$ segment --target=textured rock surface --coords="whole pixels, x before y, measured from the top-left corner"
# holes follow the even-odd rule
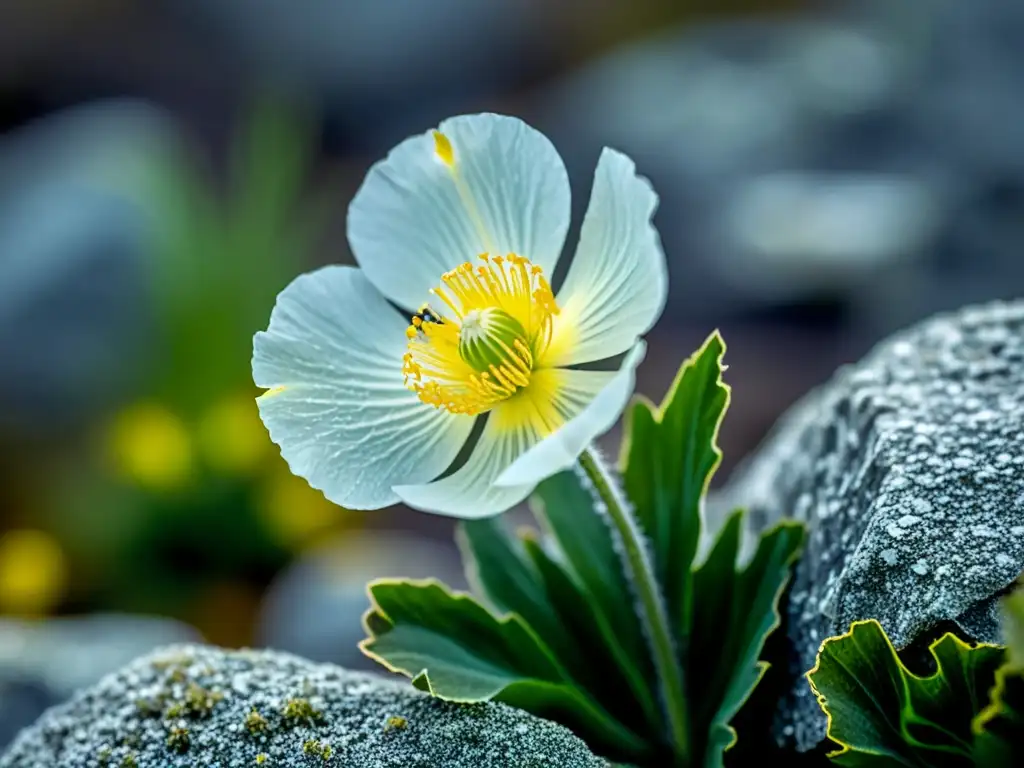
[[[68,698],[79,688],[94,684],[104,675],[110,673],[142,654],[172,643],[196,642],[200,633],[186,625],[165,618],[116,614],[94,614],[80,617],[51,618],[44,621],[0,620],[0,749],[6,746],[22,728],[33,722],[45,709]]]
[[[580,740],[562,727],[500,704],[460,706],[443,703],[402,684],[328,665],[315,664],[288,654],[264,651],[227,651],[194,645],[169,647],[139,660],[46,714],[33,726],[23,732],[0,761],[0,768],[182,768],[186,767],[221,768],[262,765],[268,768],[343,766],[347,768],[602,768],[606,763],[592,755]]]
[[[955,622],[963,633],[985,641],[999,641],[995,597],[1024,570],[1024,302],[987,304],[936,317],[889,338],[859,363],[839,371],[833,381],[809,395],[784,417],[756,454],[735,472],[733,481],[708,507],[711,515],[739,504],[751,508],[751,525],[755,531],[787,515],[809,522],[809,544],[794,577],[787,628],[794,652],[792,693],[778,713],[777,736],[804,749],[822,740],[826,724],[801,674],[812,666],[822,639],[844,632],[855,619],[878,618],[898,647],[906,646],[944,622]]]

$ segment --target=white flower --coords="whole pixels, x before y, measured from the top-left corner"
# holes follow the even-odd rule
[[[371,169],[348,209],[348,238],[359,267],[331,266],[296,278],[279,296],[267,329],[254,339],[253,373],[256,384],[269,390],[258,399],[261,416],[292,470],[339,505],[355,509],[381,508],[401,501],[416,509],[467,518],[496,514],[523,500],[539,481],[572,465],[582,451],[616,422],[633,391],[634,370],[644,355],[642,336],[662,313],[667,287],[665,260],[652,219],[658,196],[626,156],[607,148],[601,154],[576,254],[557,297],[548,283],[562,249],[570,215],[570,189],[564,165],[549,139],[516,118],[485,114],[446,119],[437,130],[407,139]],[[624,355],[618,371],[580,369],[579,365]]]

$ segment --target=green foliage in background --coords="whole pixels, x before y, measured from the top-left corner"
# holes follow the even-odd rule
[[[1024,592],[1018,590],[1003,601],[1004,629],[1009,646],[970,645],[949,632],[929,647],[933,671],[921,677],[907,668],[877,621],[856,622],[848,633],[825,641],[808,679],[828,719],[828,737],[841,747],[830,755],[833,762],[846,766],[937,768],[957,766],[987,768],[1009,768],[1024,764]]]
[[[268,97],[255,102],[232,139],[226,168],[213,173],[194,152],[168,154],[153,177],[157,257],[156,298],[168,348],[161,356],[162,375],[156,383],[163,400],[193,407],[209,401],[210,393],[248,384],[251,377],[249,362],[253,330],[265,326],[276,295],[297,273],[307,270],[317,237],[322,235],[332,210],[329,197],[308,192],[316,143],[315,124],[293,109]]]
[[[666,681],[659,681],[617,538],[585,473],[565,472],[540,484],[532,506],[541,531],[528,530],[511,537],[495,518],[464,523],[459,536],[477,597],[453,593],[438,582],[383,580],[369,585],[373,604],[365,619],[368,637],[361,646],[368,655],[435,695],[453,701],[499,700],[570,726],[599,754],[643,766],[721,766],[736,736],[728,724],[763,676],[762,646],[779,621],[778,603],[803,540],[803,528],[789,522],[763,533],[748,560],[739,562],[742,515],[735,512],[720,529],[705,562],[697,562],[703,498],[721,455],[715,441],[730,395],[722,380],[724,344],[716,332],[683,367],[660,408],[640,400],[632,407],[622,457],[622,478],[636,518],[646,533],[660,592],[669,616],[687,704],[686,742],[674,748],[659,692]]]
[[[293,276],[311,267],[317,238],[324,234],[331,200],[313,184],[317,123],[275,98],[266,96],[244,111],[230,140],[226,163],[213,164],[182,137],[150,156],[139,170],[136,203],[146,216],[152,270],[149,294],[157,326],[134,398],[103,418],[83,455],[72,457],[51,493],[52,527],[74,564],[69,602],[77,610],[112,609],[172,615],[192,622],[212,640],[226,644],[246,643],[261,589],[313,535],[348,521],[348,516],[289,472],[258,418],[249,360],[253,330],[265,326],[275,296]]]

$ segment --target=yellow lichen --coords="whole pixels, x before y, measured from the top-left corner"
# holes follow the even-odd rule
[[[188,728],[176,728],[171,729],[166,741],[168,748],[180,753],[186,752],[190,745],[190,738]]]
[[[309,755],[321,758],[326,761],[330,759],[333,753],[333,748],[328,744],[324,744],[315,739],[310,739],[303,743],[303,753]]]
[[[223,699],[223,694],[206,689],[194,682],[190,682],[186,691],[184,701],[184,705],[187,711],[195,717],[200,718],[208,716],[216,704]]]
[[[266,732],[270,726],[268,722],[254,707],[246,716],[244,723],[250,734],[255,735]]]
[[[312,706],[308,699],[302,698],[295,698],[287,701],[283,709],[282,714],[286,722],[292,725],[296,725],[301,722],[305,722],[312,725],[323,720],[323,713]]]

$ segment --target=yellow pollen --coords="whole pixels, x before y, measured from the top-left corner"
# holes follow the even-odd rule
[[[435,152],[441,161],[447,166],[451,167],[455,164],[454,152],[450,141],[442,132],[434,130],[433,134],[435,142]]]
[[[482,253],[478,267],[468,261],[441,276],[441,285],[430,291],[447,310],[445,319],[425,306],[413,317],[406,333],[408,341],[403,363],[404,384],[425,403],[459,414],[476,415],[487,411],[529,385],[535,364],[551,342],[553,316],[560,312],[541,268],[518,255],[494,256]],[[442,156],[440,140],[437,133],[438,154]]]

